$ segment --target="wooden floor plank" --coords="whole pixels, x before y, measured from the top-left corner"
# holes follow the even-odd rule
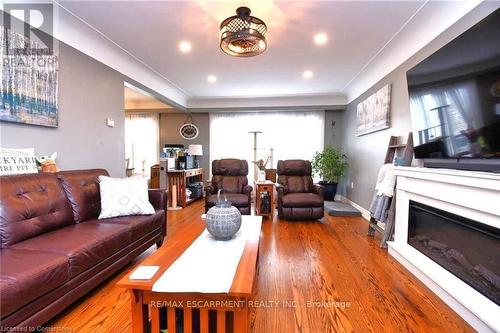
[[[255,300],[263,301],[250,308],[250,333],[334,332],[473,332],[472,328],[402,266],[378,246],[380,239],[366,236],[368,222],[360,217],[327,217],[321,222],[288,222],[277,219],[264,221],[263,226]],[[47,326],[70,327],[75,332],[131,332],[130,307],[130,296],[127,291],[116,287],[115,283],[131,269],[131,264],[50,322]],[[204,213],[203,201],[199,200],[180,211],[168,211],[168,235],[166,241],[184,224],[189,222],[192,216]],[[156,250],[152,247],[144,253],[135,262]]]

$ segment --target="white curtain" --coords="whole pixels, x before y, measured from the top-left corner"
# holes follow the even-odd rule
[[[129,167],[134,169],[134,174],[140,174],[150,178],[150,167],[158,163],[159,155],[159,115],[154,113],[140,114],[126,114],[125,129],[125,134],[126,156],[129,160]]]
[[[273,149],[273,158],[272,165],[268,164],[266,168],[276,168],[277,160],[294,159],[302,159],[311,160],[315,152],[323,150],[324,142],[324,111],[304,112],[288,112],[210,113],[210,162],[216,159],[227,158],[236,158],[248,160],[249,166],[249,181],[253,181],[254,169],[254,154],[253,150],[254,144],[254,137],[251,131],[262,131],[257,137],[257,160],[261,159],[265,160]]]
[[[477,88],[474,81],[462,81],[464,82],[454,83],[443,87],[425,88],[411,94],[410,99],[412,114],[412,126],[415,132],[414,136],[417,145],[425,143],[435,138],[445,137],[445,141],[449,154],[452,155],[469,149],[465,144],[457,145],[459,141],[455,139],[465,132],[477,126],[476,122],[483,122],[479,116],[476,120],[472,115],[481,113],[475,111],[481,108],[476,98],[477,94]],[[429,137],[425,140],[420,137],[420,133],[424,133]]]

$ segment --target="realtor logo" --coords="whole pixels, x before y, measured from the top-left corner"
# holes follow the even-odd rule
[[[17,39],[17,43],[4,48],[4,53],[10,55],[52,55],[54,51],[53,24],[53,7],[52,3],[3,3],[3,9],[2,20],[4,40],[9,40],[8,36],[9,32],[14,32],[23,36],[23,40]]]

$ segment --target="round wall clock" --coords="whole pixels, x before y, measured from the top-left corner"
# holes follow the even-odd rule
[[[190,123],[184,123],[180,128],[180,134],[184,139],[188,140],[192,140],[196,138],[199,134],[199,130],[198,129],[194,124]]]
[[[500,97],[500,80],[497,80],[492,86],[490,90],[491,95],[494,97]]]

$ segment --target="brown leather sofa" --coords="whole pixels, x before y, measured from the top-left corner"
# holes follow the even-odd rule
[[[155,243],[160,247],[166,234],[166,193],[161,190],[149,190],[149,198],[156,211],[154,215],[130,216],[99,220],[100,198],[98,176],[108,174],[104,169],[66,171],[55,174],[46,173],[0,177],[0,306],[2,331],[34,328],[43,324],[126,265],[134,258]]]
[[[248,164],[246,160],[232,159],[222,159],[212,161],[212,177],[211,184],[205,187],[205,213],[218,202],[217,195],[218,190],[222,189],[226,195],[228,200],[244,215],[250,215],[251,209],[251,197],[252,187],[248,185]]]
[[[277,165],[278,183],[276,186],[278,194],[278,214],[280,219],[291,220],[314,220],[323,218],[324,214],[324,199],[323,188],[313,183],[312,176],[312,169],[310,161],[302,160],[279,160]]]

